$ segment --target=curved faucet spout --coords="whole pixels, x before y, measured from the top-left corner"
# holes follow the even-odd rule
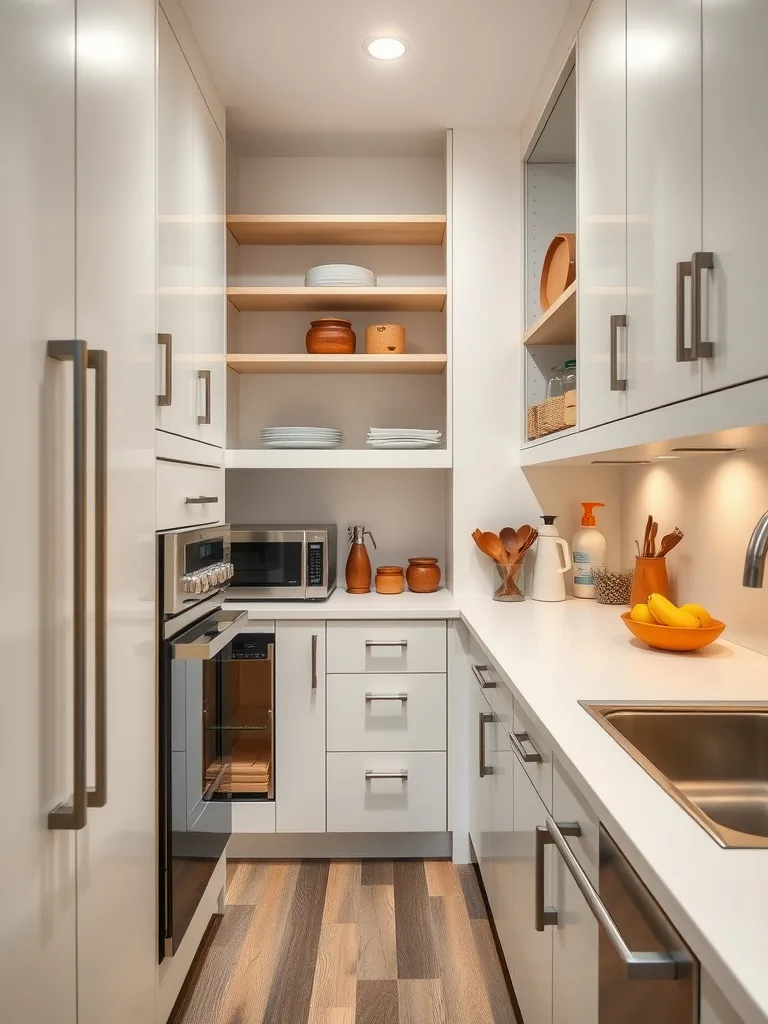
[[[768,512],[766,512],[755,526],[747,548],[745,559],[743,577],[743,586],[751,588],[759,588],[763,586],[763,581],[766,556],[768,552]]]

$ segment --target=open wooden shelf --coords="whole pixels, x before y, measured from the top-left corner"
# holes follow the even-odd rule
[[[446,215],[301,215],[237,214],[227,216],[227,227],[239,244],[298,245],[441,245],[445,236]]]
[[[231,287],[227,289],[228,300],[240,311],[339,311],[414,311],[439,312],[444,308],[447,289],[440,287],[317,288],[300,286],[285,287],[263,286],[259,287]]]
[[[532,326],[524,335],[523,342],[526,346],[537,345],[555,345],[576,344],[576,282],[573,282],[558,299]]]
[[[240,374],[359,374],[364,373],[387,374],[443,374],[447,360],[446,354],[355,354],[323,355],[303,353],[299,354],[227,354],[227,365]]]
[[[451,453],[445,449],[374,450],[369,448],[357,449],[258,449],[227,449],[225,456],[225,468],[230,469],[446,469],[451,468]]]

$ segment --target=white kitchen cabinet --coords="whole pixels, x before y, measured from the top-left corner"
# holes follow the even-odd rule
[[[702,249],[714,253],[714,269],[704,275],[702,328],[704,340],[713,343],[711,358],[702,359],[704,392],[768,375],[768,347],[763,343],[759,303],[764,287],[762,242],[768,223],[768,206],[765,195],[765,169],[768,152],[768,121],[764,113],[768,86],[765,58],[765,41],[768,37],[768,5],[762,0],[741,0],[736,4],[703,0],[703,240]]]
[[[208,466],[191,465],[163,460],[156,460],[156,530],[180,529],[224,521],[225,475],[223,468]]]
[[[599,935],[597,922],[557,850],[550,846],[545,854],[554,861],[553,905],[557,912],[557,925],[551,929],[553,946],[552,1024],[598,1024],[598,997]],[[568,837],[566,841],[595,888],[599,888],[599,822],[563,773],[556,766],[553,783],[553,818],[556,823],[579,823],[581,837]]]
[[[469,831],[476,858],[486,886],[489,873],[491,853],[492,816],[492,795],[493,791],[491,753],[493,738],[493,713],[480,685],[472,675],[470,682],[470,758],[468,767],[469,783]]]
[[[625,0],[593,0],[578,34],[578,132],[577,145],[579,230],[577,235],[578,257],[578,422],[581,430],[626,416],[627,286],[626,99],[626,19]]]
[[[513,951],[511,966],[512,981],[524,1021],[528,1024],[549,1024],[552,1020],[552,930],[548,927],[541,932],[535,931],[535,894],[536,828],[544,825],[547,812],[521,762],[515,757],[513,768]],[[553,854],[545,850],[545,903],[551,904],[553,887]]]
[[[72,793],[72,418],[73,384],[71,366],[46,358],[46,338],[76,338],[74,277],[75,273],[75,0],[60,0],[56,3],[3,5],[0,39],[0,106],[3,128],[0,259],[4,295],[0,310],[0,350],[4,371],[0,378],[0,421],[4,441],[0,454],[4,492],[3,529],[9,539],[3,565],[13,583],[12,611],[2,616],[0,640],[5,707],[3,749],[10,765],[22,766],[5,792],[0,861],[2,912],[0,919],[0,1021],[75,1024],[77,991],[77,909],[75,832],[48,830],[48,812]],[[41,302],[40,281],[46,282]]]
[[[276,827],[278,832],[324,832],[326,828],[326,622],[318,621],[277,621],[276,626],[275,700],[275,758]]]
[[[197,417],[199,391],[196,364],[194,316],[195,243],[195,81],[163,10],[158,9],[158,183],[158,388],[157,427],[165,431],[195,439],[199,436]]]
[[[511,966],[513,957],[514,861],[514,769],[515,757],[509,735],[497,715],[494,722],[492,811],[492,858],[490,870],[491,888],[493,895],[492,910],[497,932],[507,964]]]
[[[678,361],[676,342],[678,265],[690,262],[692,253],[701,250],[702,161],[701,5],[683,0],[627,0],[627,256],[628,372],[627,408],[629,415],[698,395],[701,390],[701,362]],[[690,279],[681,282],[690,314]],[[686,326],[685,340],[689,345],[690,333]]]
[[[703,969],[700,980],[701,990],[700,1013],[699,1024],[745,1024],[745,1022],[729,1003],[711,976]]]
[[[447,645],[446,622],[442,620],[409,621],[371,620],[367,621],[334,621],[328,623],[328,671],[334,673],[445,673],[447,662]]]
[[[159,32],[158,83],[158,386],[157,428],[222,448],[225,442],[226,420],[226,222],[225,199],[226,161],[224,141],[162,9],[158,15]]]

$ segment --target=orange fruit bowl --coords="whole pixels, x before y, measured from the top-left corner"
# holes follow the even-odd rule
[[[684,628],[637,622],[631,619],[630,612],[624,612],[621,617],[629,631],[649,646],[656,649],[681,652],[698,650],[714,642],[725,629],[725,623],[714,619],[712,626],[696,628]]]

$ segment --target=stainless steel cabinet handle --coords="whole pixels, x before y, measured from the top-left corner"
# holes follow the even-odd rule
[[[210,660],[226,646],[248,622],[248,611],[227,610],[219,610],[211,616],[184,633],[171,643],[172,657],[177,660]]]
[[[493,721],[494,717],[492,713],[479,712],[479,777],[482,778],[493,774],[493,767],[486,765],[485,726]]]
[[[317,689],[318,680],[317,671],[318,636],[318,634],[313,634],[311,642],[311,687],[313,690]]]
[[[195,497],[189,496],[185,498],[185,504],[195,505],[199,504],[218,503],[220,497],[216,496],[208,496],[203,495]]]
[[[157,343],[164,348],[164,368],[165,388],[163,392],[157,395],[156,399],[158,407],[166,407],[172,404],[173,351],[172,346],[172,335],[169,333],[159,333],[157,336]]]
[[[490,675],[490,668],[486,665],[479,665],[471,664],[471,669],[482,689],[495,688],[499,685]],[[484,672],[487,676],[487,679],[483,677]]]
[[[408,771],[404,769],[403,770],[391,771],[381,771],[365,770],[365,777],[366,781],[377,779],[399,779],[403,781],[408,781]]]
[[[545,925],[557,924],[557,911],[549,907],[543,911],[543,920],[539,922],[539,912],[543,907],[543,846],[551,843],[555,845],[592,913],[626,967],[627,977],[632,980],[674,980],[677,976],[677,964],[673,957],[667,954],[655,952],[634,952],[629,948],[611,915],[565,840],[565,835],[581,835],[579,824],[559,825],[547,817],[545,827],[537,827],[537,859],[539,852],[539,834],[544,833],[541,840],[542,850],[542,899],[538,899],[538,858],[537,863],[537,914],[536,929],[542,931]]]
[[[714,355],[714,347],[712,342],[702,342],[702,293],[701,282],[703,270],[714,270],[714,254],[710,252],[693,252],[691,264],[691,359],[710,358]]]
[[[369,703],[377,701],[400,701],[404,703],[408,701],[408,694],[404,693],[376,694],[368,692],[365,695],[365,702]]]
[[[101,808],[107,803],[107,420],[108,406],[107,383],[108,358],[105,350],[90,350],[88,354],[87,367],[96,371],[95,402],[95,422],[96,428],[94,466],[95,490],[94,542],[95,580],[95,653],[94,657],[95,691],[94,719],[95,723],[95,787],[87,792],[88,807]]]
[[[536,749],[527,732],[509,733],[510,740],[520,760],[526,763],[543,763],[543,756]],[[533,748],[532,751],[527,751],[522,744],[527,743]]]
[[[536,931],[543,931],[546,926],[555,925],[559,922],[557,912],[554,908],[545,906],[544,878],[545,856],[545,847],[552,842],[548,828],[544,826],[537,826],[535,832],[535,856],[534,925]],[[577,822],[559,823],[558,827],[563,836],[572,836],[577,837],[581,835],[581,828]]]
[[[610,318],[610,390],[617,392],[626,391],[627,385],[627,380],[618,378],[618,334],[619,328],[627,328],[627,319],[626,315],[612,315]]]
[[[204,380],[205,392],[205,403],[204,408],[205,410],[203,415],[198,415],[197,420],[198,425],[207,424],[211,423],[211,370],[198,370],[198,379]]]
[[[686,347],[685,338],[685,314],[686,310],[685,297],[685,279],[691,277],[692,271],[691,261],[677,262],[676,269],[676,362],[687,362],[693,359],[692,351]]]
[[[73,654],[73,792],[71,800],[58,805],[48,813],[48,829],[79,830],[85,826],[87,819],[86,733],[86,619],[87,615],[86,602],[87,570],[86,565],[86,512],[87,490],[86,470],[87,452],[87,346],[84,340],[56,340],[47,342],[47,357],[61,361],[73,362]]]
[[[408,643],[407,640],[394,641],[380,641],[368,640],[364,642],[366,648],[381,647],[398,647],[407,648]]]

